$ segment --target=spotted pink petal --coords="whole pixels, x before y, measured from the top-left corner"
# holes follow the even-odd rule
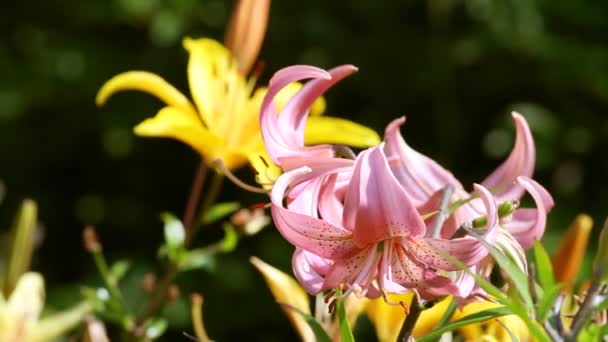
[[[488,252],[478,239],[468,236],[453,239],[425,238],[419,241],[412,241],[413,247],[408,250],[419,259],[431,267],[442,270],[453,271],[460,269],[444,256],[446,254],[457,259],[467,266],[475,265],[487,256]],[[482,238],[487,242],[491,244],[495,241],[498,225],[498,216],[496,204],[492,195],[489,191],[482,186],[475,184],[474,187],[481,198],[485,207],[485,214],[487,218],[486,230]]]
[[[393,237],[406,236],[423,236],[426,229],[424,223],[406,193],[392,173],[381,146],[371,148],[360,153],[356,160],[352,179],[346,196],[344,210],[344,226],[352,230],[355,244],[361,248]]]
[[[503,224],[503,228],[513,235],[524,249],[529,249],[535,242],[541,238],[544,232],[546,224],[546,216],[554,206],[554,202],[551,196],[545,188],[535,181],[526,177],[518,177],[517,181],[525,190],[529,192],[536,204],[536,209],[527,208],[517,209],[513,212],[511,220]]]
[[[457,190],[463,187],[450,172],[442,167],[433,160],[411,148],[405,141],[399,131],[401,125],[406,121],[405,116],[392,121],[387,127],[385,131],[385,153],[390,158],[396,158],[394,163],[391,164],[395,176],[410,197],[413,204],[417,207],[428,201],[433,194],[442,189],[449,184],[454,185]]]
[[[275,225],[284,238],[297,247],[304,249],[324,258],[342,258],[353,254],[357,249],[352,240],[352,233],[344,228],[334,225],[314,217],[294,212],[289,210],[284,207],[283,202],[287,188],[292,184],[298,184],[299,181],[306,178],[311,171],[309,167],[303,167],[282,174],[277,180],[271,192],[271,212]]]
[[[323,289],[323,284],[325,280],[325,276],[330,270],[333,264],[333,262],[327,259],[324,259],[314,254],[301,249],[296,249],[292,258],[292,268],[295,276],[298,281],[304,288],[307,292],[314,295],[320,293]]]
[[[535,164],[535,146],[532,134],[525,118],[519,114],[513,111],[512,116],[516,126],[516,137],[514,146],[508,158],[491,174],[481,183],[485,187],[493,190],[498,203],[508,200],[518,199],[523,196],[525,190],[516,180],[519,176],[532,177]]]
[[[268,91],[262,103],[260,118],[260,126],[267,150],[272,160],[286,171],[299,166],[296,161],[300,158],[304,159],[311,158],[328,158],[333,156],[333,148],[329,145],[304,146],[304,132],[305,124],[312,103],[334,84],[354,72],[356,68],[351,65],[338,66],[328,72],[322,69],[310,66],[299,65],[285,68],[276,73],[270,81]],[[301,88],[292,98],[278,116],[273,100],[279,91],[291,83],[304,79],[313,79]]]
[[[376,252],[376,246],[374,245],[360,250],[357,254],[355,254],[350,257],[336,260],[332,268],[328,274],[323,285],[323,289],[335,288],[342,284],[346,284],[352,287],[357,286],[363,289],[368,289],[377,275],[379,259],[381,255]]]

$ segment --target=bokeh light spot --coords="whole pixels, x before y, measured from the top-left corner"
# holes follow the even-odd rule
[[[114,127],[105,131],[103,137],[103,145],[104,149],[108,156],[112,158],[119,159],[127,157],[131,153],[133,146],[133,136],[130,130],[128,130],[122,127]]]
[[[482,145],[483,150],[486,155],[494,159],[498,159],[505,156],[508,152],[513,143],[513,136],[503,129],[495,129],[491,131],[484,137]]]
[[[25,106],[25,102],[23,96],[20,92],[15,89],[9,89],[7,90],[0,91],[0,120],[8,121],[16,118],[23,114]]]
[[[84,224],[96,224],[100,223],[103,219],[105,215],[105,206],[102,198],[97,195],[93,194],[88,194],[83,196],[76,201],[75,208],[75,214],[78,219]]]

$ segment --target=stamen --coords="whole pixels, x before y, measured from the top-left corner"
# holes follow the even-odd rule
[[[214,163],[222,173],[236,185],[240,187],[245,190],[256,193],[267,194],[268,191],[262,188],[254,186],[247,184],[236,177],[225,165],[221,159],[215,159]]]

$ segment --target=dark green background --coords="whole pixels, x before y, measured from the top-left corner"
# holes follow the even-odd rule
[[[552,192],[557,204],[548,222],[546,240],[551,248],[562,230],[581,210],[590,213],[596,221],[596,231],[606,212],[608,128],[608,1],[529,0],[325,1],[273,1],[268,34],[260,57],[266,62],[263,83],[280,67],[300,63],[329,67],[345,63],[356,64],[361,70],[328,93],[328,114],[352,118],[381,131],[394,116],[409,116],[403,133],[412,146],[445,164],[468,186],[483,179],[508,153],[514,134],[508,112],[515,109],[527,116],[536,138],[538,161],[536,178]],[[170,140],[137,138],[130,133],[133,125],[157,112],[161,102],[141,93],[118,94],[101,110],[94,105],[95,93],[104,81],[122,71],[139,69],[158,73],[187,94],[186,54],[181,45],[182,36],[221,38],[231,5],[230,1],[162,0],[30,1],[0,5],[0,177],[7,193],[0,209],[0,233],[6,232],[19,201],[27,196],[38,200],[44,238],[32,268],[44,272],[48,283],[50,308],[61,308],[78,299],[78,285],[100,283],[91,260],[81,247],[80,234],[83,224],[96,224],[109,259],[130,258],[136,265],[124,284],[133,302],[141,301],[140,275],[154,268],[156,249],[163,237],[159,213],[168,210],[181,216],[198,157],[185,146]],[[264,285],[247,260],[253,254],[288,271],[291,247],[270,227],[258,235],[242,241],[236,253],[219,257],[216,272],[194,271],[179,277],[183,292],[200,291],[206,296],[205,317],[210,335],[217,340],[252,339],[270,341],[293,337],[291,329]],[[181,330],[190,331],[186,296],[167,313],[176,327],[173,341]],[[238,199],[246,206],[266,198],[238,192]],[[203,232],[200,244],[221,238],[219,229]],[[227,183],[221,199],[232,200],[237,190]],[[247,169],[241,176],[250,177]]]

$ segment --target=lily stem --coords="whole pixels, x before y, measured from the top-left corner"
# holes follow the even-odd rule
[[[416,323],[422,311],[422,307],[420,302],[419,302],[417,294],[414,294],[411,302],[409,307],[409,311],[403,323],[398,336],[397,341],[402,342],[409,342],[412,336],[412,333]]]
[[[151,295],[144,311],[136,322],[142,323],[147,319],[151,317],[157,313],[161,307],[167,296],[168,290],[177,274],[179,270],[178,265],[171,263]],[[201,226],[202,219],[194,221],[194,217],[198,217],[194,214],[194,210],[189,207],[195,207],[201,192],[205,174],[207,169],[204,165],[205,171],[201,171],[201,167],[195,176],[195,180],[193,183],[193,191],[188,201],[188,210],[192,210],[192,220],[189,227],[185,225],[186,233],[186,239],[184,245],[187,248],[192,242],[199,231]],[[216,200],[220,192],[223,181],[223,176],[219,173],[214,173],[202,203],[198,218],[202,218],[206,212]],[[194,194],[196,191],[195,187],[199,187],[198,194]],[[203,172],[203,177],[199,174]]]
[[[194,222],[193,221],[196,213],[196,209],[197,205],[200,201],[200,197],[201,193],[205,180],[207,172],[207,167],[204,159],[201,159],[200,163],[194,178],[190,194],[184,214],[183,219],[183,223],[184,227],[187,232],[191,230]]]
[[[594,303],[597,296],[601,294],[602,288],[602,284],[594,280],[586,294],[583,302],[573,320],[570,331],[566,333],[566,341],[576,341],[578,335],[582,329],[593,309]]]

